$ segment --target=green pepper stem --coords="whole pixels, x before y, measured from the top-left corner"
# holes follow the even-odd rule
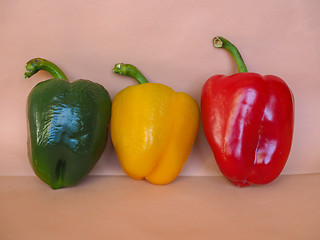
[[[136,79],[139,84],[148,83],[147,79],[146,79],[140,71],[134,66],[130,64],[119,63],[114,66],[113,71],[114,73],[122,75],[129,76],[135,79]]]
[[[218,36],[213,39],[214,46],[218,48],[225,48],[233,57],[237,65],[238,71],[241,72],[248,72],[247,69],[247,68],[237,48],[230,42],[226,39],[220,36]]]
[[[40,70],[44,70],[51,74],[53,78],[58,79],[63,79],[68,81],[67,77],[66,76],[58,66],[57,66],[53,63],[47,60],[40,58],[34,58],[27,62],[25,72],[24,74],[25,78],[29,78],[39,71]]]

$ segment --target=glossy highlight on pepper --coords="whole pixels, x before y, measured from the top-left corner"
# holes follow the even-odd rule
[[[113,100],[111,119],[111,137],[117,156],[122,167],[127,175],[135,179],[145,179],[154,184],[167,184],[174,180],[179,174],[188,158],[198,131],[200,112],[197,102],[188,94],[181,92],[176,92],[169,87],[158,83],[149,83],[137,68],[132,65],[120,63],[115,65],[113,72],[122,75],[133,77],[138,81],[139,85],[130,86],[117,93]]]
[[[270,75],[262,76],[256,73],[248,73],[247,69],[239,52],[235,46],[223,37],[216,37],[214,40],[215,47],[221,47],[229,51],[234,58],[238,67],[239,73],[230,76],[216,75],[208,79],[202,88],[201,105],[203,125],[206,137],[213,152],[217,163],[222,173],[233,183],[238,186],[246,186],[254,184],[266,184],[271,182],[278,177],[285,165],[289,155],[292,142],[294,123],[294,100],[292,92],[284,81],[276,76]]]
[[[111,100],[109,94],[103,86],[88,80],[78,80],[70,83],[64,73],[54,64],[44,59],[38,58],[30,60],[27,64],[25,75],[26,79],[41,70],[44,70],[50,73],[54,78],[39,83],[33,88],[28,97],[27,106],[28,132],[28,151],[30,163],[34,171],[38,177],[52,188],[56,189],[73,186],[89,173],[100,157],[107,141],[107,128],[110,117],[111,109]]]

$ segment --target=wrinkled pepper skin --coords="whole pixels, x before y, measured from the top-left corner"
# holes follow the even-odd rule
[[[197,102],[188,94],[181,92],[176,92],[169,87],[162,84],[145,82],[139,85],[130,86],[117,93],[113,100],[111,119],[111,137],[117,156],[122,167],[126,174],[135,179],[145,179],[151,183],[160,185],[169,183],[177,177],[182,169],[189,155],[198,131],[200,112]],[[133,76],[124,72],[126,68],[134,67],[131,65],[121,64],[117,64],[114,69],[115,73],[123,74],[129,76]]]
[[[255,73],[241,72],[230,76],[218,75],[209,78],[203,86],[201,100],[201,106],[203,125],[206,137],[213,152],[217,163],[223,175],[236,185],[241,187],[253,184],[266,184],[271,182],[278,177],[285,165],[290,152],[292,142],[294,123],[294,100],[292,92],[284,81],[278,77],[272,75],[262,76]],[[238,64],[239,72],[241,69]]]
[[[100,157],[106,144],[107,138],[107,127],[110,116],[111,108],[111,100],[109,94],[102,85],[86,80],[78,80],[71,83],[61,74],[56,74],[49,69],[39,68],[49,71],[53,76],[57,77],[61,76],[65,79],[52,79],[41,82],[34,87],[29,95],[27,103],[28,135],[28,150],[30,163],[36,175],[43,181],[48,184],[51,188],[55,189],[72,186],[78,183],[83,177],[87,175],[94,166]],[[34,59],[28,62],[27,68],[26,77],[35,73],[41,64],[53,65],[42,59]]]

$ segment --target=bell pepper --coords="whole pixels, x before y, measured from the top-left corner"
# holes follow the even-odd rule
[[[189,155],[196,137],[199,124],[200,111],[197,102],[188,94],[181,92],[176,92],[168,86],[157,83],[149,83],[139,70],[135,67],[129,64],[121,64],[115,64],[113,72],[119,74],[129,76],[134,78],[138,81],[139,85],[130,86],[122,90],[116,94],[113,100],[110,125],[111,131],[111,139],[119,161],[126,174],[134,179],[145,179],[151,183],[160,185],[169,183],[177,177],[182,169]]]
[[[276,76],[270,75],[262,76],[256,73],[248,72],[245,64],[239,52],[236,47],[223,37],[215,37],[213,46],[226,49],[235,58],[239,73],[230,76],[216,75],[208,79],[203,86],[201,98],[201,106],[203,125],[205,134],[220,170],[224,176],[236,185],[241,187],[253,184],[266,184],[271,182],[278,177],[285,165],[290,152],[293,137],[294,119],[294,98],[292,92],[284,81]]]
[[[110,118],[111,106],[111,100],[108,92],[103,86],[88,80],[78,80],[70,83],[64,73],[54,64],[44,59],[37,58],[29,61],[26,66],[25,78],[29,78],[40,70],[44,70],[50,73],[53,78],[39,83],[33,88],[28,97],[27,104],[28,134],[28,153],[30,163],[36,175],[53,189],[57,189],[74,185],[90,172],[100,157],[106,144],[107,138],[107,126]]]

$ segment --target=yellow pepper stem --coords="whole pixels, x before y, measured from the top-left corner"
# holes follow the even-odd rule
[[[136,79],[139,84],[148,83],[148,82],[141,72],[134,66],[130,64],[119,63],[114,66],[113,71],[114,73],[122,75],[129,76]]]

